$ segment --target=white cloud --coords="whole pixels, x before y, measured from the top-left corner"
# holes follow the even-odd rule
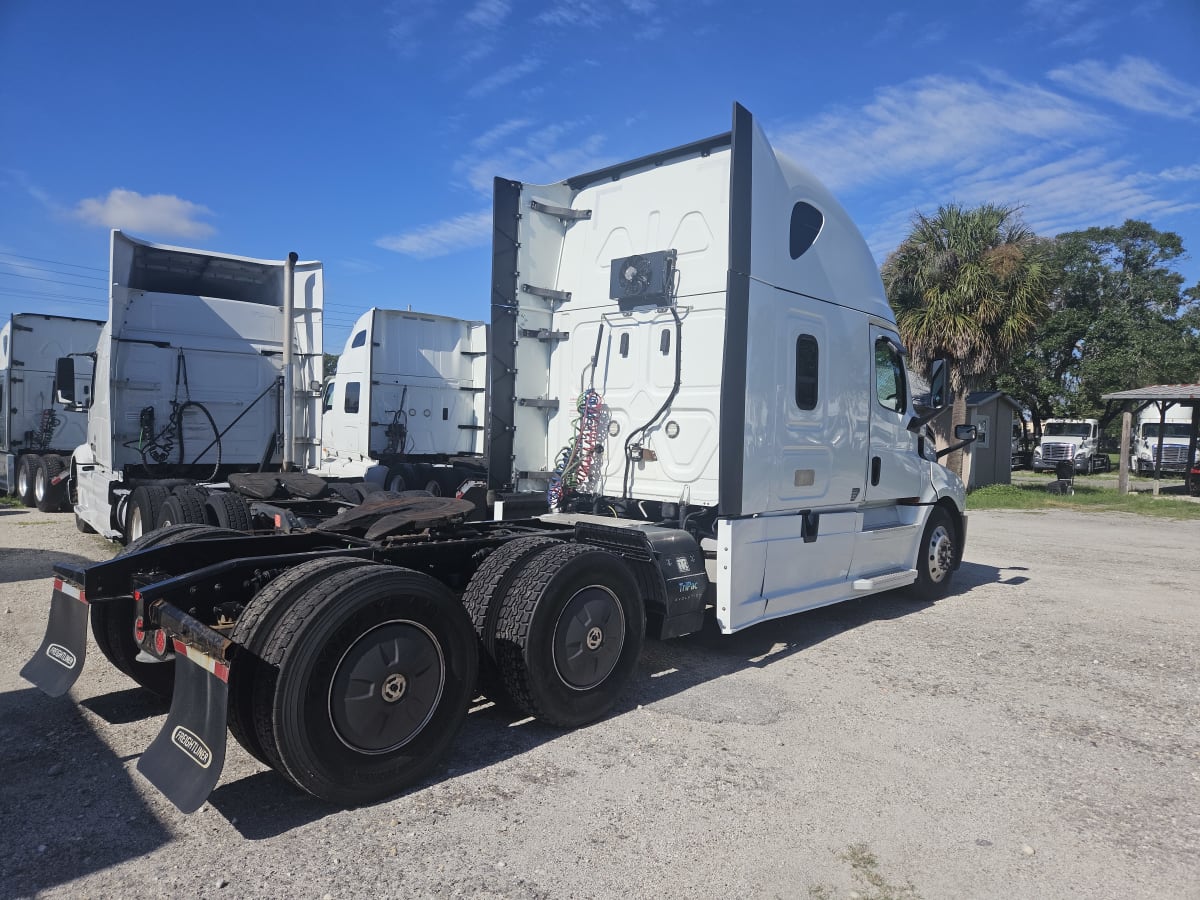
[[[437,0],[394,0],[384,11],[391,23],[388,29],[388,39],[395,52],[402,58],[414,58],[422,47],[422,33],[426,25],[435,18],[437,11]]]
[[[541,59],[533,57],[497,70],[474,85],[467,92],[468,97],[477,99],[487,95],[537,70],[542,64]]]
[[[573,26],[596,27],[608,19],[609,14],[602,4],[589,0],[559,0],[533,19],[536,24],[559,26]]]
[[[1187,166],[1180,166],[1169,168],[1158,173],[1158,178],[1167,181],[1187,181],[1200,180],[1200,163]]]
[[[454,171],[473,190],[486,195],[491,193],[494,176],[500,175],[529,183],[551,183],[610,164],[616,160],[604,154],[605,135],[598,133],[583,133],[588,121],[580,120],[543,125],[526,119],[512,119],[499,124],[472,142],[472,150],[454,162]]]
[[[1171,76],[1155,63],[1139,57],[1124,57],[1116,67],[1109,68],[1099,61],[1089,60],[1056,69],[1049,73],[1050,79],[1078,93],[1107,100],[1136,111],[1157,114],[1175,118],[1191,118],[1200,112],[1200,89]]]
[[[907,178],[915,173],[942,172],[949,168],[971,169],[1035,141],[1059,141],[1100,134],[1108,120],[1088,108],[1043,89],[994,76],[986,82],[930,77],[879,90],[871,102],[860,109],[844,109],[776,129],[776,146],[811,169],[833,189]]]
[[[465,214],[436,223],[420,227],[395,235],[382,237],[375,242],[378,247],[406,255],[424,259],[447,255],[460,250],[487,245],[492,235],[492,211],[488,210]]]
[[[82,199],[71,213],[74,217],[92,225],[133,230],[141,232],[190,238],[205,237],[214,233],[215,229],[207,222],[199,221],[199,217],[213,215],[208,208],[172,195],[144,195],[124,189],[113,189],[106,197]]]
[[[525,128],[532,123],[527,119],[510,119],[495,126],[471,142],[472,147],[477,150],[483,150],[487,149],[499,141]]]
[[[491,30],[498,28],[507,17],[511,10],[511,4],[506,0],[479,0],[464,16],[465,21],[472,25]]]

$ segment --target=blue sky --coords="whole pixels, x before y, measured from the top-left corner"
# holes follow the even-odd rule
[[[545,183],[728,130],[734,100],[753,111],[776,145],[822,178],[849,209],[880,261],[903,238],[912,215],[950,201],[1022,204],[1026,221],[1042,235],[1140,218],[1181,235],[1192,256],[1180,268],[1193,284],[1200,272],[1200,0],[1013,0],[1009,2],[822,3],[697,0],[407,0],[333,3],[308,0],[203,3],[0,0],[0,314],[35,310],[103,318],[109,227],[156,241],[278,260],[291,250],[326,267],[327,349],[338,351],[355,315],[373,304],[487,319],[490,279],[490,192],[493,175]]]

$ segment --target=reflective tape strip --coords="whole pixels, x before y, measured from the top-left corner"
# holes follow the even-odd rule
[[[60,578],[56,577],[53,583],[53,589],[62,593],[85,604],[88,602],[82,589],[64,581]]]
[[[228,683],[229,675],[229,667],[227,663],[220,662],[197,649],[189,646],[177,639],[173,639],[176,653],[185,657],[190,661],[214,675],[222,681]]]

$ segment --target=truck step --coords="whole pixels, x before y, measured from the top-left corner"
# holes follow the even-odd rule
[[[852,586],[855,591],[873,591],[884,590],[902,586],[913,583],[917,578],[917,569],[908,569],[854,580]]]

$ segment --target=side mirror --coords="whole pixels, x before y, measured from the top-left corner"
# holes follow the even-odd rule
[[[977,440],[977,426],[970,424],[961,424],[955,426],[954,433],[956,440],[967,442],[971,442]]]
[[[60,404],[69,406],[75,404],[76,400],[75,389],[75,372],[74,359],[70,357],[57,358],[55,367],[56,401]]]
[[[928,403],[930,409],[942,409],[947,405],[948,397],[948,369],[945,359],[937,359],[932,362],[930,370],[930,389]]]

